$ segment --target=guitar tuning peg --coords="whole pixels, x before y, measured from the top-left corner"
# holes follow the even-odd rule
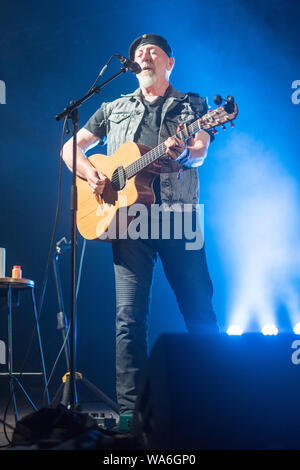
[[[222,129],[225,130],[226,130],[226,128],[224,124],[222,124]]]
[[[219,95],[215,95],[214,98],[214,103],[219,107],[221,105],[222,101],[224,101],[222,97]]]
[[[218,132],[218,130],[214,128],[212,131],[213,134],[217,134]]]
[[[230,126],[233,127],[234,127],[234,124],[231,120],[230,122]]]

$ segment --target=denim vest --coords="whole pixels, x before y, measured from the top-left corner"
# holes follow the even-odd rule
[[[107,139],[107,154],[111,155],[125,142],[134,142],[139,127],[144,117],[145,110],[140,93],[140,88],[133,93],[124,95],[110,103],[103,103],[102,108],[104,115],[104,120],[103,124],[106,128],[105,132]],[[174,163],[169,157],[165,156],[160,159],[162,166],[162,172],[160,175],[160,182],[161,200],[164,205],[185,204],[195,204],[199,202],[199,181],[197,168],[191,168],[182,172],[179,180],[178,173],[174,171]],[[195,120],[207,112],[207,105],[206,100],[197,95],[197,100],[191,104],[190,94],[185,94],[176,90],[170,84],[167,97],[163,105],[161,119],[161,124],[159,132],[158,143],[165,141],[168,137],[175,134],[179,124]]]

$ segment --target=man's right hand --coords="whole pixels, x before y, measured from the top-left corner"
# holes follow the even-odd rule
[[[94,194],[101,195],[103,192],[107,183],[108,183],[109,179],[95,168],[91,166],[86,172],[86,179],[91,189]]]

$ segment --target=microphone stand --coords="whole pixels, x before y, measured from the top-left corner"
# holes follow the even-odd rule
[[[53,267],[58,300],[59,310],[57,317],[57,329],[61,331],[64,346],[65,358],[68,372],[70,370],[70,362],[69,358],[70,354],[69,340],[68,340],[66,332],[68,328],[63,299],[60,271],[59,268],[59,259],[63,252],[70,248],[69,244],[64,236],[60,241],[56,243],[56,251],[55,256],[53,259]]]
[[[71,300],[70,307],[71,311],[70,320],[71,324],[70,329],[70,393],[70,406],[71,410],[75,410],[77,403],[76,378],[76,361],[77,327],[76,296],[76,264],[77,252],[76,248],[77,244],[76,218],[77,212],[77,187],[76,183],[77,169],[77,144],[78,122],[79,118],[78,109],[86,100],[95,94],[100,92],[103,87],[123,73],[127,72],[130,68],[123,66],[120,71],[99,85],[92,87],[82,98],[70,102],[70,105],[54,117],[58,121],[63,118],[72,120],[73,148],[72,183],[70,196],[71,200],[70,208],[71,214]]]

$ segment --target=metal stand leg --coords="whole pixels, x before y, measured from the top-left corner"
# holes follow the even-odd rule
[[[37,411],[38,408],[37,407],[32,400],[24,388],[21,383],[15,375],[13,378],[16,383],[20,388],[23,392],[28,401],[34,410]]]
[[[11,285],[8,288],[8,373],[9,383],[10,395],[12,398],[15,417],[15,421],[18,422],[18,412],[15,394],[15,388],[13,372],[13,365],[12,342],[12,298]]]
[[[41,359],[43,378],[46,396],[48,405],[50,404],[49,393],[48,389],[46,372],[43,352],[41,339],[38,319],[37,312],[35,297],[34,292],[34,288],[31,289],[32,297],[32,301],[36,326],[37,333],[39,346],[40,355]]]
[[[119,413],[119,409],[118,405],[114,402],[93,384],[91,382],[84,378],[81,379],[83,385],[84,385],[94,393],[102,402],[106,404],[113,410],[117,413]]]
[[[76,375],[76,381],[82,384],[88,389],[104,403],[114,411],[119,414],[119,408],[117,404],[113,401],[92,383],[88,379],[83,378],[81,374],[77,372]],[[68,373],[63,384],[61,384],[51,404],[58,404],[58,396],[62,390],[62,399],[60,403],[67,406],[69,402],[70,384],[70,378]]]

